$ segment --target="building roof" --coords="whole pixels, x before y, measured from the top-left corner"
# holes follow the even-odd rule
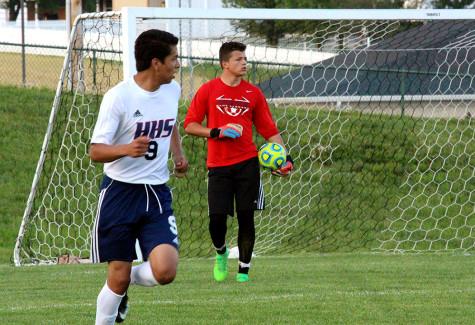
[[[295,69],[284,75],[277,76],[258,84],[268,98],[336,96],[381,96],[420,95],[475,94],[475,21],[465,20],[462,21],[436,21],[428,22],[398,33],[369,47],[362,47],[344,51],[332,58],[310,65]]]

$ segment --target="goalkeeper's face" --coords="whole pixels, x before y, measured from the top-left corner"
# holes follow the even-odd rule
[[[240,77],[244,76],[247,72],[247,58],[244,52],[239,51],[232,51],[228,61],[224,61],[223,64],[223,69],[229,72],[235,76]]]

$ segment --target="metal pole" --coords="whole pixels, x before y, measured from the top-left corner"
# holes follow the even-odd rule
[[[192,50],[192,20],[188,18],[188,25],[187,48],[188,62],[190,74],[189,79],[190,86],[190,90],[189,99],[191,99],[193,92],[194,94],[193,75],[193,71]],[[188,8],[192,8],[191,0],[188,0]]]
[[[66,24],[66,28],[68,40],[70,39],[71,29],[71,0],[65,0],[65,8]]]
[[[24,14],[24,0],[20,0],[21,12],[21,32],[22,56],[22,84],[24,88],[26,85],[26,68],[25,47],[25,35]]]
[[[179,55],[182,56],[182,19],[179,19]],[[183,66],[180,66],[180,71],[179,69],[180,77],[180,87],[183,88]],[[179,0],[178,4],[179,6],[180,9],[181,7],[181,0]]]
[[[39,11],[38,4],[38,0],[35,0],[34,6],[35,8],[35,27],[38,28],[39,28],[39,22],[38,9]]]

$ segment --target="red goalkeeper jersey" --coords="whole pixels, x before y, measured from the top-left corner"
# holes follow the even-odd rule
[[[187,113],[184,123],[185,129],[190,122],[196,122],[201,124],[206,117],[208,128],[217,128],[232,122],[243,126],[243,132],[241,137],[235,139],[227,138],[208,138],[208,146],[207,167],[214,167],[231,165],[257,156],[257,148],[253,142],[252,131],[253,123],[256,128],[257,132],[266,139],[279,133],[276,125],[273,120],[265,98],[260,89],[246,81],[242,80],[238,86],[232,87],[225,84],[219,77],[202,85],[194,96]]]

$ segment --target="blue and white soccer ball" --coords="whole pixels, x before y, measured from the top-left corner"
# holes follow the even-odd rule
[[[283,165],[286,160],[286,152],[283,146],[277,143],[266,143],[259,148],[258,155],[259,163],[265,168],[273,170],[279,169]]]

